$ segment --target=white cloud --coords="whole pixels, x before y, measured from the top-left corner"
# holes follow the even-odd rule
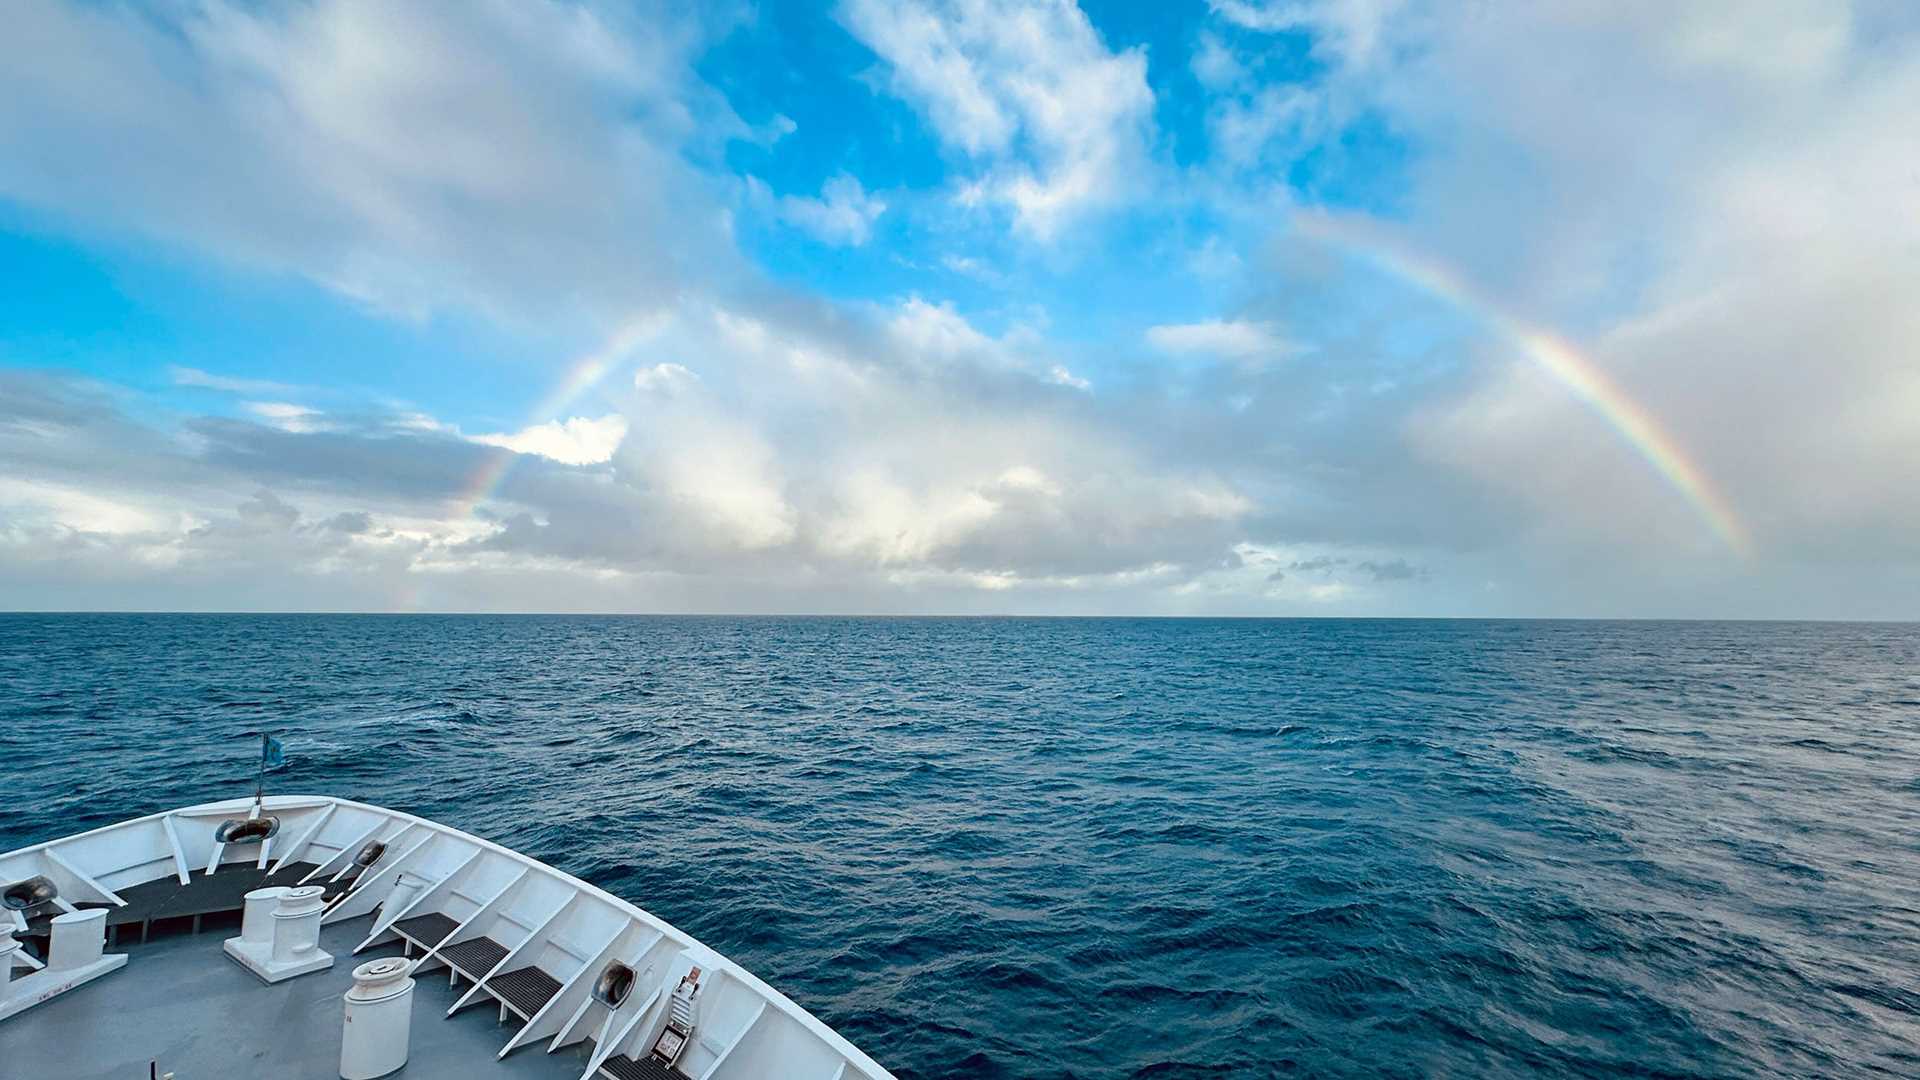
[[[690,390],[699,383],[699,376],[685,366],[670,362],[663,362],[654,365],[642,367],[635,372],[633,379],[634,388],[644,394],[657,395],[669,397]]]
[[[1067,366],[1055,364],[1048,370],[1048,381],[1082,391],[1091,389],[1092,384],[1089,379],[1075,375]]]
[[[1191,71],[1204,87],[1218,91],[1240,84],[1249,76],[1245,67],[1230,49],[1215,34],[1203,32],[1190,62]]]
[[[948,303],[933,304],[918,297],[911,297],[902,303],[888,324],[889,333],[906,355],[920,360],[986,354],[994,348],[993,340],[976,329]]]
[[[569,465],[597,464],[610,460],[627,433],[628,423],[624,416],[613,414],[597,418],[577,417],[534,425],[514,433],[479,434],[470,437],[474,442],[508,448],[522,454],[535,454]]]
[[[1357,68],[1372,64],[1380,54],[1387,23],[1407,6],[1407,0],[1207,0],[1215,13],[1230,23],[1255,31],[1307,30],[1315,33],[1316,51],[1336,57],[1346,67]]]
[[[25,518],[80,533],[129,534],[147,533],[183,525],[183,517],[151,504],[132,493],[104,493],[79,486],[41,480],[0,477],[0,505],[6,508],[6,517]]]
[[[319,410],[293,403],[279,402],[247,401],[241,407],[285,431],[304,433],[322,430],[327,426]]]
[[[216,375],[196,368],[174,365],[166,368],[173,385],[209,389],[236,394],[253,395],[282,395],[301,392],[303,388],[277,381]]]
[[[0,195],[86,224],[153,235],[231,261],[298,273],[383,310],[413,315],[450,305],[471,306],[517,318],[616,317],[647,296],[669,295],[686,273],[679,252],[698,249],[708,265],[731,258],[723,213],[679,154],[689,140],[751,135],[714,95],[704,94],[687,64],[699,29],[658,14],[556,2],[390,5],[364,0],[319,0],[295,6],[38,4],[11,14],[8,62],[0,66]]]
[[[823,187],[821,197],[816,199],[789,195],[781,198],[778,210],[782,219],[826,243],[844,246],[861,246],[869,240],[872,224],[886,209],[886,203],[866,192],[856,177],[842,174],[828,180]]]
[[[1009,207],[1021,232],[1045,241],[1089,210],[1116,203],[1144,173],[1154,100],[1146,79],[1146,55],[1141,49],[1111,52],[1078,6],[1065,0],[957,0],[945,3],[851,0],[840,13],[848,28],[886,61],[893,92],[924,110],[941,141],[985,167],[984,175],[961,187],[961,202],[988,200]]]
[[[739,550],[754,551],[785,544],[796,536],[797,513],[786,497],[784,478],[776,449],[744,425],[710,422],[670,424],[648,457],[639,468],[690,513],[694,522],[719,541]]]
[[[1242,98],[1224,98],[1215,104],[1208,116],[1208,128],[1217,159],[1212,164],[1242,170],[1276,165],[1297,156],[1325,126],[1323,111],[1327,104],[1320,95],[1298,87],[1266,87]],[[1277,156],[1271,152],[1276,147],[1281,151]]]
[[[721,203],[683,160],[705,124],[769,142],[783,124],[743,133],[686,73],[691,31],[604,7],[545,4],[388,8],[326,0],[298,8],[30,6],[8,25],[19,61],[0,69],[0,196],[90,227],[145,231],[240,262],[296,272],[395,311],[468,304],[510,319],[583,305],[594,328],[636,319],[590,360],[610,370],[668,355],[607,393],[611,412],[478,437],[525,455],[468,515],[470,477],[499,455],[432,416],[305,390],[181,366],[172,382],[243,396],[238,415],[170,412],[184,398],[0,370],[0,583],[8,595],[128,604],[257,595],[373,606],[421,588],[447,606],[1197,610],[1486,611],[1509,613],[1913,614],[1920,490],[1907,481],[1920,457],[1915,143],[1899,136],[1920,93],[1920,44],[1894,8],[1619,4],[1494,6],[1459,20],[1443,4],[1223,2],[1191,64],[1217,93],[1207,113],[1214,155],[1178,193],[1231,228],[1155,239],[1164,266],[1196,270],[1232,317],[1144,329],[1149,348],[1227,362],[1135,364],[1124,340],[1048,341],[1018,308],[963,308],[936,296],[836,306],[752,276],[685,268],[729,247]],[[878,80],[924,113],[979,204],[1044,237],[1157,183],[1143,54],[1108,49],[1071,4],[849,5],[845,21],[882,56]],[[1306,195],[1286,189],[1281,165],[1361,114],[1408,147],[1391,169],[1394,234],[1530,322],[1555,326],[1668,431],[1759,535],[1760,564],[1732,565],[1682,499],[1592,409],[1464,311],[1350,251],[1307,249],[1279,223]],[[799,218],[848,243],[870,236],[874,198],[851,179],[795,206]],[[1259,31],[1304,31],[1323,62],[1300,86],[1257,86]],[[965,222],[933,243],[978,254],[1005,250]],[[1028,272],[955,255],[941,265],[991,283]]]
[[[1249,320],[1223,320],[1215,319],[1192,323],[1159,325],[1148,328],[1145,335],[1148,344],[1161,351],[1174,354],[1204,354],[1237,361],[1269,359],[1284,355],[1293,348],[1271,323]]]
[[[877,466],[856,470],[837,483],[834,494],[836,507],[826,518],[820,542],[829,552],[890,567],[926,562],[941,550],[979,528],[998,512],[998,505],[980,492],[963,484],[928,488],[909,485]]]

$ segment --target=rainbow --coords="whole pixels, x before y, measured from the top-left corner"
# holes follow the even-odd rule
[[[567,366],[561,379],[530,411],[524,426],[540,424],[553,419],[579,396],[600,383],[613,368],[635,349],[656,335],[667,321],[663,316],[655,314],[631,320],[623,324],[599,347],[578,357]],[[455,496],[455,515],[461,518],[470,517],[483,502],[492,497],[520,454],[502,447],[484,455],[482,465],[473,472]]]
[[[1293,227],[1301,235],[1348,253],[1467,314],[1502,338],[1571,391],[1606,423],[1678,493],[1690,504],[1720,541],[1744,559],[1753,556],[1753,542],[1747,529],[1725,497],[1669,431],[1571,342],[1504,309],[1453,269],[1386,236],[1381,230],[1351,219],[1310,212],[1295,216]]]

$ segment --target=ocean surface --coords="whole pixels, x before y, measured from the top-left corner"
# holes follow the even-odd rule
[[[155,810],[248,792],[256,745],[237,734],[264,726],[283,733],[290,760],[269,790],[339,794],[416,812],[509,845],[623,895],[731,955],[905,1077],[1920,1077],[1920,625],[1714,623],[270,616],[0,616],[0,850]]]

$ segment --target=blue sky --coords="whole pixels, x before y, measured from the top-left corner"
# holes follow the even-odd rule
[[[1920,391],[1912,370],[1920,161],[1902,105],[1920,82],[1914,19],[1900,4],[1777,4],[1675,15],[1656,4],[1556,4],[1474,14],[1412,0],[1220,0],[1156,4],[975,1],[826,4],[311,3],[33,3],[20,15],[0,77],[0,607],[1853,616],[1915,615]]]

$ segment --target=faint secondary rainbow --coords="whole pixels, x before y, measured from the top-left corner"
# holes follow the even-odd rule
[[[659,332],[665,320],[656,315],[626,322],[599,347],[575,359],[565,370],[556,385],[538,401],[528,415],[526,426],[541,424],[553,419],[578,397],[602,381],[626,355]],[[470,517],[480,504],[492,496],[520,455],[516,452],[502,447],[484,456],[482,465],[471,474],[456,496],[455,506],[457,517]]]
[[[1699,515],[1720,541],[1743,558],[1753,555],[1753,539],[1742,521],[1703,470],[1651,414],[1569,341],[1506,311],[1451,268],[1401,244],[1360,222],[1309,212],[1295,217],[1294,228],[1302,235],[1346,252],[1444,301],[1500,335],[1550,375],[1562,383],[1614,429]]]

